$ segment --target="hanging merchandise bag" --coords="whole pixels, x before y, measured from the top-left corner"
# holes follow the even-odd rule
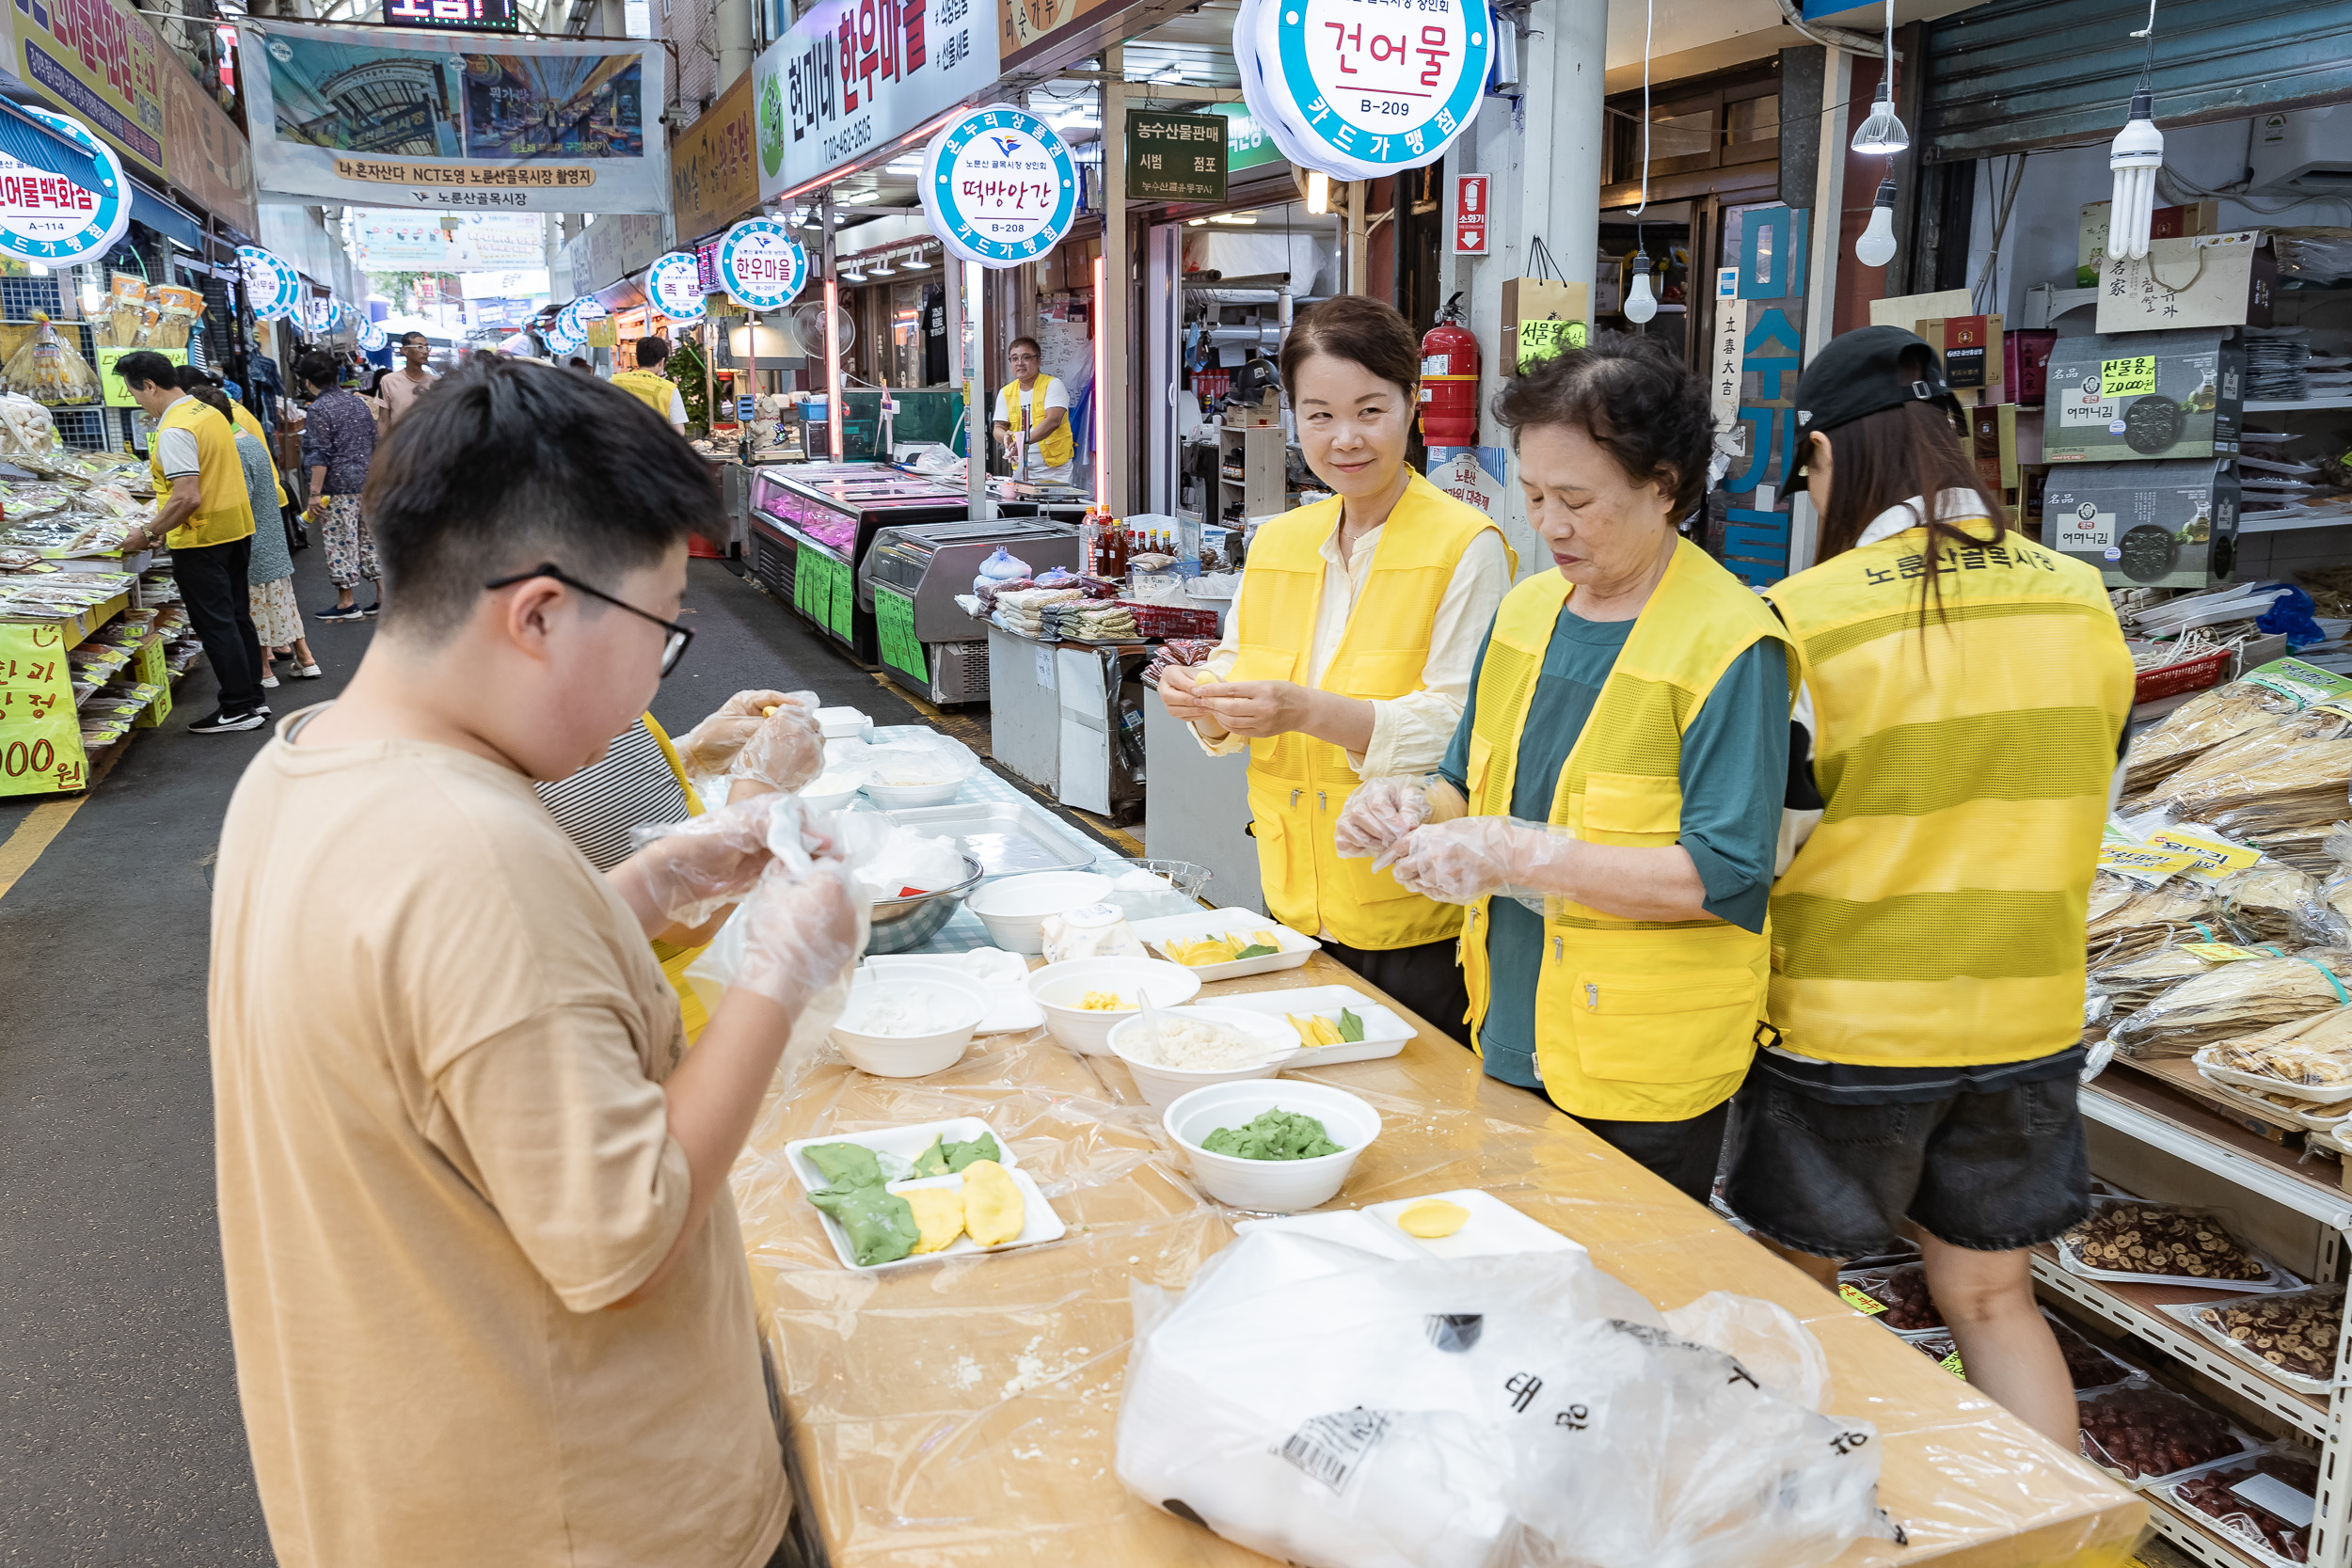
[[[1556,261],[1539,236],[1532,242],[1530,262],[1536,276],[1521,276],[1503,282],[1501,316],[1504,350],[1503,362],[1514,374],[1524,374],[1539,362],[1585,344],[1588,328],[1589,308],[1587,285],[1564,280]]]

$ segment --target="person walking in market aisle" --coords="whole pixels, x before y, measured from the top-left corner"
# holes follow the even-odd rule
[[[1748,1071],[1764,1011],[1770,945],[1767,904],[1786,784],[1790,691],[1786,634],[1754,592],[1677,532],[1702,503],[1714,435],[1704,384],[1654,339],[1607,335],[1510,383],[1494,410],[1514,437],[1529,518],[1557,567],[1519,584],[1503,600],[1476,664],[1474,689],[1436,779],[1368,784],[1336,830],[1342,852],[1391,864],[1399,885],[1469,909],[1461,952],[1485,1072],[1544,1096],[1603,1140],[1702,1204],[1714,1185],[1732,1096]]]
[[[1204,666],[1164,671],[1159,689],[1171,715],[1188,724],[1214,755],[1248,748],[1248,792],[1267,910],[1285,925],[1323,940],[1331,955],[1465,1044],[1468,1000],[1455,950],[1464,911],[1404,889],[1387,871],[1337,854],[1333,828],[1360,784],[1396,774],[1417,778],[1437,768],[1464,709],[1478,637],[1509,586],[1517,562],[1493,521],[1415,474],[1404,460],[1422,365],[1416,335],[1394,309],[1360,296],[1339,296],[1302,312],[1283,346],[1280,364],[1308,464],[1338,498],[1296,510],[1260,528],[1219,645]]]
[[[310,472],[310,503],[304,515],[318,529],[325,544],[330,578],[337,589],[337,604],[316,614],[321,622],[347,623],[373,617],[384,608],[375,541],[363,504],[363,492],[378,439],[374,416],[358,396],[337,386],[340,365],[329,356],[316,353],[300,360],[295,372],[311,393],[302,431],[304,462]],[[376,601],[363,608],[357,603],[355,586],[363,579],[371,584]]]
[[[177,366],[176,378],[179,387],[230,419],[239,432],[248,434],[262,443],[271,483],[272,499],[266,506],[256,502],[254,513],[257,532],[273,516],[278,519],[282,529],[284,511],[290,500],[274,460],[268,453],[267,436],[261,420],[239,402],[223,381],[192,365]],[[217,403],[201,395],[207,388],[222,393],[221,401]]]
[[[276,473],[265,445],[259,436],[239,427],[234,437],[249,500],[257,518],[248,570],[249,606],[259,646],[261,688],[271,690],[280,684],[273,673],[274,657],[288,660],[290,678],[316,679],[323,673],[307,643],[293,586],[294,564],[281,514],[273,511],[273,494],[278,494]],[[233,405],[223,389],[206,385],[189,388],[189,395],[228,418]]]
[[[385,427],[388,433],[414,405],[418,398],[439,379],[426,365],[431,352],[430,342],[422,332],[411,331],[404,334],[399,343],[403,364],[381,380],[379,393],[385,408]]]
[[[158,499],[154,520],[130,529],[125,550],[143,551],[161,542],[170,549],[172,573],[219,688],[219,709],[189,725],[194,734],[218,734],[258,729],[270,714],[260,684],[262,664],[248,595],[249,557],[255,523],[230,422],[179,388],[175,366],[159,352],[136,351],[118,360],[117,372],[135,404],[156,422],[150,449],[151,476]]]
[[[639,340],[635,345],[635,369],[612,375],[612,383],[645,404],[682,436],[688,420],[684,404],[677,386],[660,372],[671,354],[670,342],[656,335]]]
[[[1070,483],[1073,471],[1074,449],[1071,426],[1069,392],[1057,377],[1041,374],[1041,350],[1037,339],[1025,336],[1014,339],[1008,348],[1008,365],[1016,379],[1000,389],[992,429],[1017,479],[1053,483]]]
[[[1966,422],[1933,349],[1902,328],[1872,325],[1837,338],[1806,368],[1797,390],[1799,478],[1820,518],[1820,563],[1767,590],[1794,640],[1803,683],[1796,712],[1796,783],[1772,902],[1772,1024],[1780,1032],[1741,1091],[1725,1200],[1743,1219],[1830,1287],[1841,1259],[1881,1251],[1906,1224],[1918,1233],[1929,1287],[1975,1386],[2072,1452],[2077,1416],[2068,1370],[2031,1291],[2030,1253],[2089,1212],[2087,1150],[2079,1111],[2086,907],[2134,696],[2134,667],[2098,572],[2017,534],[1965,455]]]
[[[634,399],[551,367],[514,361],[459,370],[390,436],[368,490],[393,590],[390,609],[342,699],[290,715],[242,778],[220,834],[210,997],[218,1208],[239,1395],[276,1561],[285,1568],[572,1568],[590,1563],[723,1568],[799,1565],[803,1529],[770,1400],[746,1259],[727,1181],[797,1017],[854,962],[860,919],[847,867],[820,840],[805,871],[769,861],[765,800],[710,811],[599,875],[549,817],[532,786],[591,766],[646,704],[691,640],[679,616],[689,529],[718,530],[723,506],[706,464]],[[739,898],[745,956],[692,1052],[647,938],[691,940]]]

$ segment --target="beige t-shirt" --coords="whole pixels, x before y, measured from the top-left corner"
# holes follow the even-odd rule
[[[755,1568],[774,1552],[791,1506],[762,1379],[751,1291],[734,1206],[723,1193],[672,1275],[633,1308],[604,1310],[647,1277],[672,1246],[690,1197],[687,1160],[667,1132],[662,1084],[686,1049],[676,1004],[629,909],[563,835],[520,774],[452,749],[407,741],[308,749],[286,741],[295,713],[246,771],[224,821],[215,879],[210,1001],[220,1215],[240,1396],[276,1560],[285,1568]]]
[[[418,397],[439,378],[428,372],[421,380],[412,379],[404,362],[383,380],[380,388],[380,395],[386,414],[383,423],[387,430],[398,422],[413,404]]]

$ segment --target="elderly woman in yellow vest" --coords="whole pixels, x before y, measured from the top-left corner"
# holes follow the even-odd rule
[[[1821,517],[1820,563],[1768,591],[1797,648],[1801,687],[1788,846],[1774,895],[1771,1020],[1780,1034],[1743,1088],[1726,1201],[1763,1236],[1793,1251],[1826,1286],[1841,1259],[1882,1250],[1906,1221],[1924,1250],[1927,1281],[1975,1386],[2072,1451],[2077,1417],[2065,1365],[2032,1296],[2029,1247],[2055,1238],[2089,1212],[2087,1151],[2078,1109],[2086,906],[2134,691],[2134,669],[2098,572],[2010,531],[1959,444],[1966,427],[1932,349],[1901,328],[1876,325],[1839,337],[1807,368],[1797,393],[1807,488]]]
[[[1764,1010],[1768,972],[1767,902],[1785,788],[1790,689],[1786,639],[1772,614],[1748,587],[1677,532],[1702,498],[1713,437],[1704,385],[1652,340],[1605,338],[1514,383],[1497,402],[1497,417],[1512,430],[1531,522],[1557,568],[1518,584],[1504,600],[1479,659],[1473,695],[1436,781],[1370,790],[1340,832],[1343,853],[1376,852],[1405,888],[1469,908],[1461,947],[1478,1047],[1488,1075],[1541,1092],[1599,1136],[1700,1202],[1713,1184],[1731,1098],[1746,1073]]]
[[[683,400],[676,385],[660,372],[672,353],[668,341],[656,335],[638,340],[634,346],[635,369],[612,375],[612,383],[649,406],[675,431],[682,434],[688,420]]]
[[[1439,763],[1467,699],[1477,638],[1508,587],[1516,563],[1498,529],[1484,514],[1440,492],[1404,462],[1420,372],[1419,342],[1394,309],[1359,296],[1340,296],[1302,312],[1281,349],[1280,369],[1308,465],[1336,495],[1261,526],[1221,642],[1205,666],[1164,672],[1159,689],[1172,716],[1190,723],[1214,754],[1249,748],[1248,788],[1266,909],[1288,927],[1322,937],[1329,953],[1437,1026],[1467,1043],[1465,992],[1454,949],[1463,911],[1409,892],[1386,872],[1335,852],[1333,827],[1361,780],[1425,774]]]
[[[1074,450],[1067,388],[1056,376],[1041,374],[1041,350],[1036,338],[1018,337],[1008,346],[1008,363],[1016,379],[1000,389],[991,428],[1016,478],[1036,482],[1069,483],[1073,477]]]

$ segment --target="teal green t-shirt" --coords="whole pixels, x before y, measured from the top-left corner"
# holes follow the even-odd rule
[[[1690,854],[1707,893],[1703,907],[1719,918],[1759,932],[1765,922],[1788,780],[1789,708],[1785,649],[1766,639],[1739,657],[1715,686],[1684,734],[1678,778],[1683,796],[1680,846]],[[1562,770],[1635,623],[1586,621],[1563,608],[1532,697],[1517,759],[1511,815],[1528,821],[1548,820]],[[1486,1072],[1525,1088],[1541,1086],[1534,1064],[1535,988],[1545,956],[1543,918],[1514,899],[1499,896],[1489,902],[1488,967],[1493,990],[1479,1031]],[[1468,704],[1439,772],[1464,792],[1483,647]]]

